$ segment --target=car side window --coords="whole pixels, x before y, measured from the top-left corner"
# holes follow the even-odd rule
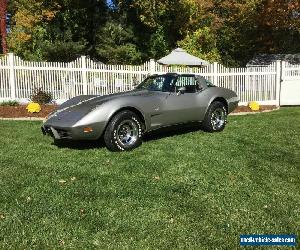
[[[168,92],[172,91],[172,87],[174,86],[174,79],[176,79],[174,76],[170,75],[163,75],[161,76],[152,76],[147,78],[140,84],[135,88],[138,89],[146,89],[152,91],[157,91]]]
[[[205,87],[203,88],[210,87],[214,87],[214,85],[205,78],[203,76],[199,76],[197,77],[200,87]]]
[[[199,85],[197,79],[193,76],[180,76],[177,78],[176,85],[175,84],[177,90],[178,89],[181,87],[185,87],[186,89],[186,93],[194,93],[198,91],[199,89]]]
[[[161,90],[163,86],[165,79],[164,77],[156,77],[158,78],[154,78],[153,81],[152,86],[151,84],[150,88],[153,88],[153,90]]]

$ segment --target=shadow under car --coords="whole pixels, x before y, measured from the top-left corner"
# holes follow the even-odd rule
[[[146,142],[179,135],[185,134],[198,131],[201,131],[201,123],[197,122],[193,122],[195,123],[182,124],[178,125],[174,125],[157,129],[146,133],[143,136],[143,142]],[[104,142],[103,137],[102,135],[98,140],[94,141],[75,141],[66,139],[60,140],[56,140],[51,144],[56,146],[59,148],[67,148],[81,150],[101,148],[102,148],[106,147]]]

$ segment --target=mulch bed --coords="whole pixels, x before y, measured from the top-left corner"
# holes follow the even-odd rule
[[[247,106],[240,106],[236,108],[233,112],[233,113],[248,112],[258,112],[269,111],[277,109],[278,108],[274,105],[261,105],[259,111],[253,111]]]
[[[38,113],[29,113],[26,109],[27,105],[21,105],[17,106],[0,106],[0,117],[3,118],[17,118],[30,117],[43,118],[45,117],[54,110],[57,106],[55,105],[42,105],[41,107],[41,111]]]
[[[28,117],[43,118],[45,117],[57,107],[56,105],[42,105],[42,110],[38,113],[29,113],[26,109],[26,105],[20,105],[18,106],[0,106],[0,118],[21,118]],[[256,111],[252,111],[249,107],[245,106],[240,106],[232,113],[249,112],[254,112]],[[260,112],[264,111],[273,110],[277,108],[276,106],[266,105],[264,106],[260,106]]]

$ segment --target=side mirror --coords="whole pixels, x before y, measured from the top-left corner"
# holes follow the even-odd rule
[[[185,93],[186,91],[186,87],[180,87],[177,92],[177,94],[178,96]]]

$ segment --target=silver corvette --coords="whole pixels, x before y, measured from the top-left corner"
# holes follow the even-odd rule
[[[107,148],[112,151],[120,151],[131,150],[139,146],[142,142],[142,135],[147,132],[163,127],[183,123],[199,121],[201,123],[203,130],[210,132],[218,132],[223,130],[226,124],[227,118],[227,114],[233,111],[237,107],[239,100],[235,92],[228,89],[217,87],[213,85],[202,76],[187,74],[165,74],[151,76],[146,79],[132,91],[104,96],[79,96],[71,99],[62,104],[59,108],[49,115],[42,125],[43,134],[48,134],[57,140],[61,139],[82,140],[98,140],[102,135]]]

